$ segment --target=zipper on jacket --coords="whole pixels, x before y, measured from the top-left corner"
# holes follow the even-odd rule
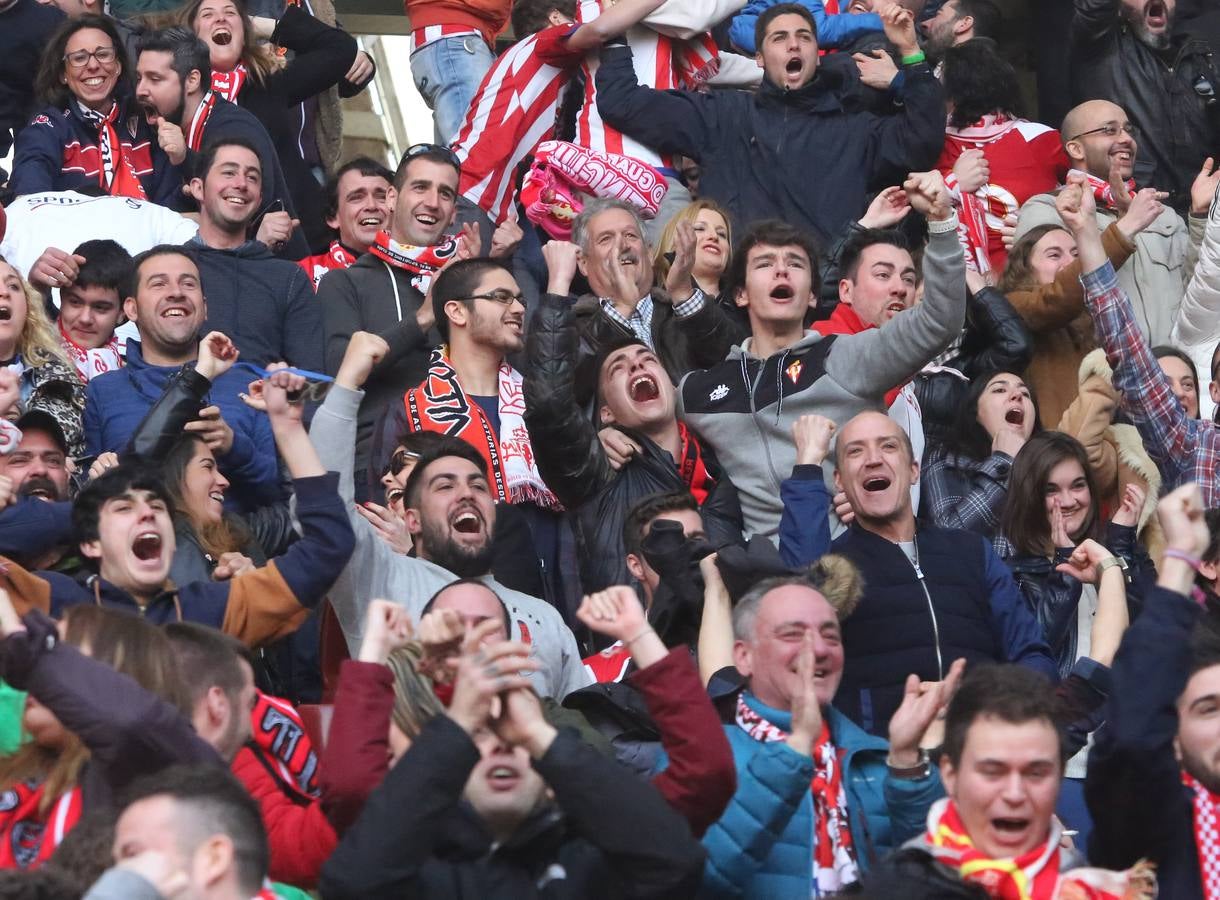
[[[938,621],[931,596],[926,584],[924,573],[917,561],[910,561],[916,574],[925,597],[933,627],[935,651],[936,655],[939,680],[945,679]]]

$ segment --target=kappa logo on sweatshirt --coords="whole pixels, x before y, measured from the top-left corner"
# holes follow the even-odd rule
[[[721,383],[709,393],[709,401],[715,402],[724,399],[729,393],[729,387],[723,383]]]

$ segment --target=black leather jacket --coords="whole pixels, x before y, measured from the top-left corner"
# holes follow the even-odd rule
[[[1082,582],[1055,570],[1056,566],[1067,561],[1073,548],[1057,548],[1053,559],[1037,556],[1012,556],[1005,559],[1024,598],[1037,619],[1058,666],[1061,678],[1066,678],[1076,661],[1078,637],[1077,611],[1082,592]],[[1127,602],[1130,618],[1134,619],[1142,606],[1144,594],[1156,578],[1155,568],[1138,540],[1135,528],[1108,523],[1104,544],[1113,554],[1124,559],[1128,566]]]
[[[1017,374],[1023,373],[1032,356],[1034,338],[1025,323],[1003,294],[994,287],[986,287],[969,297],[965,328],[958,352],[946,362],[946,366],[964,375],[965,380],[952,372],[920,373],[914,380],[913,385],[921,408],[924,431],[928,443],[942,441],[969,389],[970,380],[983,373],[1005,371]]]
[[[1120,16],[1120,0],[1076,0],[1071,30],[1073,103],[1104,97],[1123,107],[1132,122],[1140,128],[1134,176],[1139,187],[1153,186],[1170,193],[1169,204],[1182,214],[1189,206],[1189,189],[1203,159],[1214,152],[1220,137],[1220,84],[1212,58],[1212,48],[1203,40],[1179,34],[1165,51],[1157,52],[1140,41]]]
[[[575,398],[574,375],[581,343],[577,313],[568,299],[548,294],[541,301],[527,332],[528,375],[524,379],[525,419],[541,476],[567,509],[581,545],[581,581],[586,592],[629,582],[622,537],[623,521],[634,502],[658,492],[687,490],[686,484],[670,455],[644,436],[628,432],[644,449],[618,471],[612,469],[598,438],[598,430]],[[722,475],[709,447],[701,448],[705,465],[715,483],[701,509],[712,546],[741,542],[741,514],[734,486]]]

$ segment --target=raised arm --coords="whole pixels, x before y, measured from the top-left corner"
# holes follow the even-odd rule
[[[1214,202],[1214,183],[1220,176],[1220,167],[1212,174],[1213,160],[1209,156],[1192,189],[1191,216],[1202,215],[1206,217],[1206,226],[1192,275],[1186,287],[1171,334],[1171,341],[1177,346],[1192,349],[1201,346],[1209,352],[1220,339],[1220,204]],[[1207,192],[1207,187],[1212,187],[1211,196]]]
[[[911,174],[904,186],[912,207],[929,219],[930,238],[922,261],[925,289],[923,302],[897,315],[879,328],[871,328],[856,334],[838,336],[827,358],[826,367],[833,379],[856,396],[880,400],[886,392],[907,380],[946,347],[962,331],[966,306],[965,261],[956,233],[957,221],[942,177],[937,171]]]
[[[327,25],[308,13],[303,7],[288,5],[271,35],[271,42],[294,52],[289,64],[268,78],[270,88],[281,95],[290,103],[303,102],[342,82],[356,57],[358,50],[357,42],[351,35],[338,28]]]
[[[914,58],[919,61],[902,65],[900,84],[892,82],[889,89],[900,103],[896,113],[876,118],[877,127],[871,133],[870,157],[873,183],[892,183],[892,179],[912,170],[921,171],[935,166],[944,145],[945,100],[943,87],[927,62],[920,59],[922,55],[916,34],[913,14],[899,3],[891,3],[882,10],[881,17],[887,38],[895,45],[901,58]]]
[[[854,14],[841,13],[827,14],[822,0],[801,0],[801,4],[809,10],[815,21],[819,48],[838,48],[851,43],[866,34],[883,30],[881,18],[874,13]],[[775,5],[778,0],[749,0],[740,13],[733,17],[729,30],[729,37],[734,46],[748,54],[754,54],[756,50],[754,36],[757,19],[767,9]]]

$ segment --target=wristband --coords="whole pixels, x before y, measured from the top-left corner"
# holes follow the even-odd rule
[[[931,770],[931,762],[928,752],[921,748],[919,752],[919,761],[915,766],[907,768],[899,768],[892,765],[887,755],[886,764],[891,776],[903,780],[915,780],[927,777]]]
[[[1186,563],[1197,572],[1200,570],[1202,562],[1199,558],[1194,557],[1184,551],[1168,548],[1163,551],[1163,557],[1173,558],[1178,559]]]
[[[956,232],[958,228],[958,218],[954,209],[948,219],[936,221],[928,220],[927,227],[929,234],[939,234],[943,233]]]
[[[634,636],[625,641],[625,645],[629,645],[649,634],[654,633],[653,629],[649,626],[648,626]]]
[[[915,53],[901,57],[901,62],[904,66],[915,64],[926,61],[926,54],[921,50],[917,50]]]

